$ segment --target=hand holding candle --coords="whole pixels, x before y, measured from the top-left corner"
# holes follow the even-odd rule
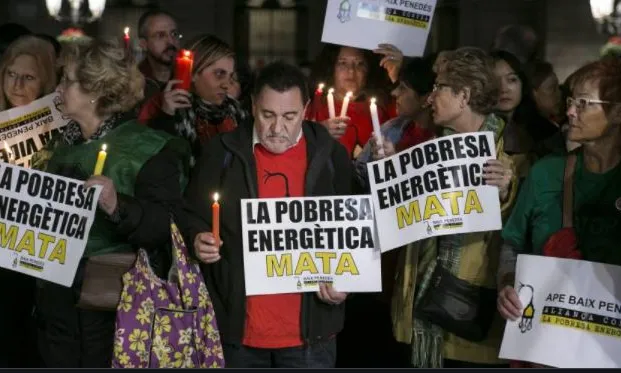
[[[97,176],[101,175],[104,167],[107,154],[106,152],[107,146],[106,144],[102,144],[101,150],[98,154],[96,164],[94,170],[93,175]]]
[[[349,105],[350,99],[353,95],[354,94],[350,91],[345,95],[341,109],[340,116],[340,117],[344,117],[347,115],[348,105]]]
[[[179,52],[176,59],[174,79],[183,82],[178,84],[176,88],[183,89],[189,91],[191,87],[192,79],[192,74],[194,53],[189,50],[182,49]]]
[[[213,196],[214,201],[212,205],[212,232],[214,237],[216,241],[216,246],[220,247],[220,215],[219,194],[215,192]]]
[[[334,88],[330,88],[328,91],[327,99],[329,114],[329,118],[331,119],[336,117],[335,111],[334,96]]]
[[[377,107],[376,102],[376,98],[371,98],[370,103],[370,109],[373,127],[374,136],[375,136],[378,149],[378,155],[383,158],[384,155],[383,142],[381,133]]]

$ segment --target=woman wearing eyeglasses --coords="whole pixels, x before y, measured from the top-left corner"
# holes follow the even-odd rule
[[[567,113],[569,120],[568,139],[580,143],[581,147],[564,156],[551,156],[541,160],[534,165],[523,186],[512,214],[502,233],[504,239],[498,276],[499,284],[498,310],[505,319],[515,320],[521,315],[522,305],[513,286],[517,255],[522,253],[579,259],[621,266],[621,251],[618,246],[621,241],[621,120],[621,59],[609,58],[585,65],[575,73],[571,82],[571,96],[567,101]],[[574,228],[563,229],[564,174],[567,167],[568,175],[574,192],[566,194],[568,205],[572,206],[572,214],[567,218]]]

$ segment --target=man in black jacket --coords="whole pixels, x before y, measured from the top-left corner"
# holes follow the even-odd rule
[[[195,173],[186,193],[188,206],[177,218],[187,242],[193,246],[195,255],[203,264],[203,273],[214,304],[218,324],[224,346],[224,352],[227,367],[264,367],[321,368],[334,367],[336,356],[335,338],[343,326],[345,293],[339,293],[330,286],[322,284],[318,293],[245,296],[241,211],[240,199],[251,198],[346,195],[353,194],[354,179],[352,165],[344,147],[334,140],[321,125],[303,120],[309,97],[304,75],[297,67],[277,62],[263,68],[257,77],[253,92],[253,106],[254,122],[241,125],[232,132],[222,134],[207,144],[195,168]],[[211,196],[215,191],[221,194],[221,246],[217,246],[211,231]]]

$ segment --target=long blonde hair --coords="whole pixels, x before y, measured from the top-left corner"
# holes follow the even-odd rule
[[[194,62],[192,71],[193,75],[199,74],[202,71],[222,58],[229,57],[234,58],[235,56],[233,49],[225,42],[213,35],[205,34],[192,39],[188,44],[186,49],[188,49],[194,52]]]
[[[49,42],[35,36],[26,35],[19,38],[10,44],[0,60],[0,111],[8,110],[11,106],[6,97],[4,90],[4,79],[7,68],[14,63],[15,59],[23,55],[31,56],[35,59],[40,79],[42,83],[40,97],[52,93],[55,89],[57,85],[56,54],[53,45]]]

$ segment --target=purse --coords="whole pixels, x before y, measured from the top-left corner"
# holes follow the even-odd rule
[[[457,336],[470,341],[478,342],[485,339],[491,327],[496,310],[497,290],[473,285],[466,281],[456,277],[441,265],[437,264],[431,279],[431,286],[423,296],[414,311],[414,317],[432,323]]]
[[[88,310],[107,311],[115,311],[120,301],[120,298],[123,287],[122,276],[132,268],[137,258],[137,254],[133,252],[125,253],[113,253],[96,256],[88,258],[85,265],[83,278],[77,307]]]

